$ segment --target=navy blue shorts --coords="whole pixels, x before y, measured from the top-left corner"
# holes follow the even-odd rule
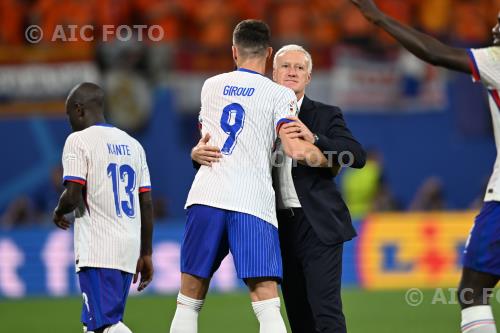
[[[278,231],[275,226],[259,218],[249,214],[221,209],[203,205],[191,205],[187,211],[187,222],[181,250],[181,272],[204,278],[211,278],[229,252],[230,251],[233,257],[237,274],[240,279],[262,277],[268,277],[282,280],[282,267]]]
[[[133,275],[116,269],[98,268],[82,268],[78,274],[83,300],[83,306],[81,318],[82,323],[86,326],[89,331],[94,331],[103,327],[113,325],[122,321],[126,302],[131,284]]]
[[[500,202],[493,201],[489,202],[485,202],[479,214],[476,218],[465,247],[463,265],[467,268],[472,269],[476,271],[490,274],[500,276]]]

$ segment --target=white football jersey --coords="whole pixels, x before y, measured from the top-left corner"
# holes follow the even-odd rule
[[[194,180],[187,199],[186,208],[195,203],[254,215],[276,226],[275,194],[272,185],[271,168],[271,157],[277,135],[277,129],[282,123],[287,122],[286,117],[297,114],[297,101],[294,92],[290,89],[277,84],[259,73],[243,69],[215,76],[206,80],[201,91],[201,104],[200,119],[202,134],[208,133],[212,136],[208,144],[219,147],[223,156],[218,163],[213,163],[211,167],[201,166]]]
[[[137,260],[140,254],[141,232],[141,215],[139,201],[139,192],[151,191],[149,171],[144,150],[139,142],[120,129],[106,124],[99,124],[69,135],[65,144],[62,157],[64,172],[64,182],[72,181],[84,184],[84,205],[75,210],[76,217],[74,235],[75,259],[77,271],[82,267],[112,268],[135,274]]]
[[[495,162],[493,171],[488,184],[485,196],[484,201],[500,201],[500,162],[499,158],[500,140],[500,97],[499,93],[500,87],[500,47],[492,47],[469,50],[469,55],[471,59],[474,81],[481,81],[488,90],[489,94],[489,101],[495,140],[497,151],[497,157]]]

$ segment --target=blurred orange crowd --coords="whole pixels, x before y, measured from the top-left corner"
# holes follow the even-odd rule
[[[272,29],[273,39],[277,45],[287,42],[296,42],[317,50],[331,46],[338,42],[353,41],[360,43],[367,37],[374,39],[384,47],[391,47],[395,42],[379,30],[370,25],[359,13],[349,0],[214,0],[1,0],[0,5],[0,45],[26,45],[24,33],[26,27],[33,24],[39,25],[45,31],[53,31],[58,24],[68,25],[73,24],[82,26],[88,24],[99,27],[106,25],[131,25],[136,24],[159,25],[165,30],[164,41],[180,47],[188,53],[204,53],[227,47],[231,42],[231,33],[234,26],[239,20],[247,18],[259,18],[268,22]],[[377,5],[387,13],[408,24],[448,40],[475,45],[487,43],[489,39],[489,32],[496,22],[500,0],[376,0]]]

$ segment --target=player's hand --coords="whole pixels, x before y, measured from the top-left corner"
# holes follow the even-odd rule
[[[61,215],[57,213],[57,208],[53,213],[52,219],[56,226],[64,230],[66,230],[70,228],[71,224],[65,217],[64,215]]]
[[[315,140],[314,135],[304,123],[297,117],[286,117],[294,122],[287,123],[282,125],[282,129],[286,135],[290,138],[300,138],[308,142],[313,144]]]
[[[152,259],[151,255],[142,255],[138,260],[136,268],[136,273],[134,276],[133,281],[134,285],[138,280],[140,274],[140,282],[137,290],[140,291],[144,290],[149,284],[152,281],[154,273]]]
[[[351,0],[352,3],[358,7],[363,15],[370,21],[375,23],[379,21],[382,18],[383,14],[372,0]]]
[[[206,133],[199,141],[197,145],[192,149],[191,154],[191,158],[196,162],[201,165],[210,166],[214,163],[218,162],[222,155],[219,148],[215,146],[208,145],[208,141],[210,140],[210,134]]]

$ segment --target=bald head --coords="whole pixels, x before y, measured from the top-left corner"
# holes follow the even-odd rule
[[[75,86],[70,92],[67,99],[66,104],[66,108],[72,104],[77,104],[85,106],[85,107],[94,111],[102,111],[104,103],[104,93],[102,89],[97,85],[93,83],[85,82]]]
[[[74,131],[82,130],[97,123],[105,122],[104,115],[104,92],[101,87],[93,83],[85,82],[75,86],[68,95],[66,102],[66,113],[68,114],[69,120]]]

